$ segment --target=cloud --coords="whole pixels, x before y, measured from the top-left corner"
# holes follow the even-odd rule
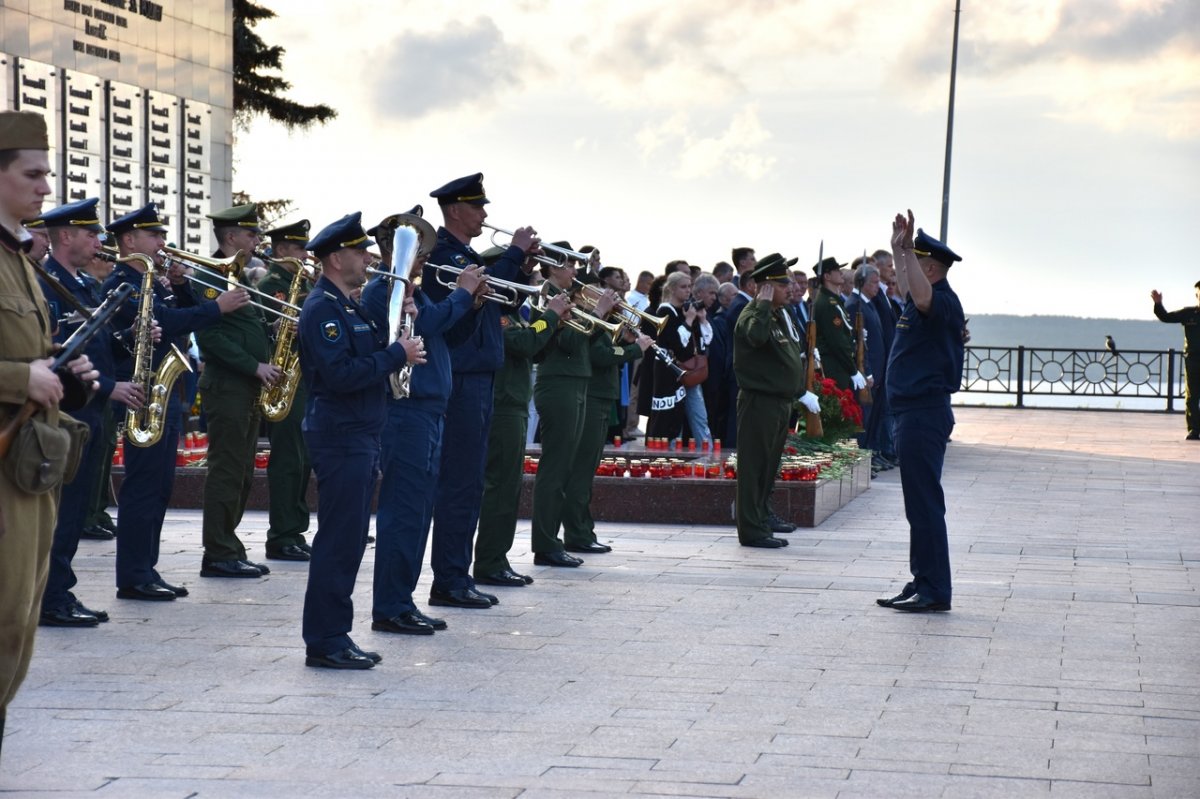
[[[373,94],[377,107],[383,115],[399,117],[418,117],[483,101],[493,101],[497,94],[520,89],[524,69],[535,63],[518,48],[508,44],[494,21],[482,16],[472,23],[429,33],[412,31],[395,36],[383,52],[368,60],[367,71],[374,83]]]
[[[726,130],[711,136],[696,135],[687,112],[678,112],[660,122],[643,127],[635,137],[644,162],[656,159],[667,165],[675,177],[682,179],[699,179],[725,173],[756,181],[765,176],[775,164],[777,158],[761,150],[762,146],[772,138],[772,134],[761,123],[756,105],[748,105],[732,117]]]

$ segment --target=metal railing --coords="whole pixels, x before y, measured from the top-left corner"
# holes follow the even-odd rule
[[[1175,411],[1175,402],[1183,397],[1183,370],[1182,353],[1173,349],[1166,351],[1121,351],[1115,355],[1104,350],[1009,347],[966,347],[963,382],[959,392],[1015,395],[1015,407],[1025,407],[1026,397],[1033,396],[1158,399],[1164,401],[1166,412]]]

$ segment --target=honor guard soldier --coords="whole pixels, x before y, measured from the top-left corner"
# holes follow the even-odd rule
[[[70,590],[78,583],[71,564],[76,553],[90,503],[94,482],[102,472],[105,449],[100,433],[110,398],[135,408],[141,407],[143,396],[142,388],[128,381],[116,382],[113,349],[116,343],[110,333],[93,337],[86,352],[99,373],[99,390],[87,405],[75,412],[75,418],[89,427],[89,435],[75,480],[63,487],[51,555],[49,578],[42,600],[41,625],[48,626],[89,627],[108,620],[107,612],[87,609]],[[66,321],[76,304],[93,309],[102,303],[100,285],[83,270],[101,246],[97,234],[103,231],[97,212],[98,199],[90,198],[59,207],[38,217],[51,240],[51,251],[44,267],[49,279],[40,280],[53,320],[58,320],[55,343],[62,344],[83,322]],[[76,302],[65,300],[64,292]]]
[[[271,385],[280,377],[280,369],[272,363],[269,330],[257,305],[253,302],[222,316],[218,323],[197,333],[196,338],[205,364],[198,385],[203,397],[209,437],[206,479],[204,485],[202,534],[203,550],[200,576],[216,578],[257,578],[269,573],[269,568],[248,561],[245,546],[236,534],[253,481],[255,455],[261,419],[258,402],[261,387]],[[212,257],[226,260],[240,252],[250,255],[262,239],[256,204],[249,203],[209,214],[219,246]],[[199,288],[206,299],[215,299],[219,292],[214,286]],[[204,273],[200,280],[216,285],[220,279]]]
[[[307,396],[304,381],[299,380],[288,414],[282,419],[267,423],[271,454],[267,468],[269,495],[269,525],[266,538],[266,556],[269,560],[309,561],[311,550],[305,537],[310,525],[311,512],[307,499],[307,490],[312,469],[301,428]],[[310,223],[306,219],[267,231],[264,235],[270,239],[272,258],[267,261],[268,271],[256,288],[280,301],[287,301],[294,276],[280,259],[291,258],[304,262],[309,254],[304,248],[309,237]],[[302,306],[308,292],[309,282],[305,279],[294,303]]]
[[[177,391],[170,390],[161,420],[162,431],[158,440],[146,447],[130,445],[125,450],[124,477],[118,499],[119,508],[116,574],[117,598],[137,600],[170,601],[187,594],[187,588],[167,584],[156,570],[162,525],[173,488],[182,405]],[[156,278],[152,282],[152,315],[161,327],[161,339],[153,344],[151,366],[155,371],[180,340],[216,324],[223,315],[249,304],[249,296],[244,290],[227,291],[210,300],[198,297],[188,281],[172,282],[169,289]],[[154,202],[112,221],[107,228],[115,238],[121,257],[145,256],[160,269],[166,230]],[[135,286],[135,293],[114,318],[118,331],[150,320],[139,320],[145,269],[144,258],[134,257],[118,264],[103,286],[105,294],[127,282]],[[132,376],[135,358],[127,354],[118,357],[116,368],[119,379],[128,380]],[[118,418],[125,418],[126,406],[114,404]]]
[[[50,369],[52,321],[26,254],[32,239],[19,220],[39,216],[44,198],[51,194],[48,132],[44,117],[36,113],[4,111],[0,113],[0,429],[4,435],[4,469],[0,469],[0,642],[0,748],[3,741],[6,710],[24,679],[31,658],[55,524],[58,486],[40,482],[45,470],[34,466],[21,479],[9,471],[29,454],[40,460],[40,453],[24,453],[12,437],[17,432],[13,424],[27,402],[37,407],[27,425],[46,425],[48,435],[63,436],[59,423],[59,404],[64,398],[63,380]],[[69,364],[71,371],[91,381],[90,362],[84,356]]]
[[[456,288],[442,300],[434,304],[421,287],[377,275],[363,291],[363,304],[383,329],[400,320],[388,319],[392,294],[405,291],[402,310],[425,347],[426,364],[409,372],[407,392],[388,390],[387,419],[382,435],[381,460],[382,478],[377,509],[372,630],[383,632],[426,635],[447,627],[445,621],[425,615],[416,606],[412,597],[420,576],[437,490],[441,457],[443,421],[452,386],[449,346],[472,332],[473,324],[458,325],[474,306],[476,292],[487,290],[480,267],[470,266],[457,275]],[[380,240],[380,251],[393,273],[406,278],[420,267],[435,238],[434,229],[419,216],[419,209],[388,219],[372,230]],[[399,225],[417,229],[418,247],[402,254],[411,261],[397,264],[391,243]],[[491,607],[491,597],[479,593],[474,599],[483,607]]]
[[[522,586],[533,582],[533,578],[515,572],[507,556],[514,543],[521,491],[530,399],[533,391],[532,364],[551,340],[570,307],[569,295],[561,292],[549,300],[547,307],[532,324],[525,321],[519,307],[507,306],[501,321],[504,337],[505,362],[495,381],[493,418],[488,441],[484,489],[482,497],[478,536],[475,545],[474,579],[477,583],[496,586]],[[503,254],[496,248],[482,254],[486,262]]]
[[[500,304],[484,301],[469,315],[471,330],[462,342],[451,348],[453,387],[447,408],[443,434],[442,461],[435,505],[431,560],[434,576],[430,597],[430,605],[480,608],[469,569],[483,488],[487,444],[491,420],[495,373],[504,362]],[[488,217],[481,172],[454,180],[431,192],[443,212],[444,224],[437,232],[437,242],[428,263],[466,267],[483,262],[470,245],[471,240],[481,235],[483,222]],[[535,229],[525,227],[516,229],[510,245],[488,271],[492,277],[525,284],[532,269],[526,258],[538,245]],[[434,269],[426,265],[422,284],[433,302],[440,302],[450,291],[437,282]]]
[[[817,326],[816,345],[821,357],[819,363],[823,376],[834,381],[839,388],[857,390],[866,387],[865,378],[859,373],[855,361],[855,344],[853,334],[853,325],[845,310],[841,292],[845,277],[840,270],[846,265],[838,263],[835,258],[830,257],[813,266],[814,274],[820,279],[820,289],[813,300],[813,322]]]
[[[946,449],[955,422],[949,400],[962,384],[965,320],[961,303],[946,279],[950,265],[962,259],[943,243],[916,230],[911,210],[906,218],[898,213],[893,223],[892,246],[898,286],[905,302],[887,369],[887,396],[895,417],[895,447],[901,463],[901,479],[906,517],[910,526],[910,568],[913,578],[896,597],[876,600],[879,605],[909,612],[950,611],[952,597],[951,576],[943,490],[940,484]]]
[[[784,548],[788,541],[774,536],[769,499],[779,467],[790,417],[797,397],[812,413],[820,412],[816,396],[804,391],[804,348],[798,327],[785,307],[789,299],[788,261],[774,253],[758,261],[754,269],[743,276],[743,285],[754,285],[757,292],[755,299],[745,306],[734,329],[734,365],[739,387],[737,407],[738,453],[735,515],[738,538],[743,547]]]
[[[389,345],[387,331],[373,323],[363,307],[349,296],[365,285],[371,240],[360,225],[361,214],[355,211],[323,229],[305,245],[323,263],[322,273],[305,302],[299,322],[301,368],[310,389],[302,428],[318,481],[318,531],[314,538],[303,612],[303,630],[307,666],[340,669],[372,669],[380,656],[359,649],[349,636],[353,620],[352,593],[367,541],[371,502],[379,472],[380,435],[385,422],[388,375],[409,363],[424,363],[421,345],[404,333]]]

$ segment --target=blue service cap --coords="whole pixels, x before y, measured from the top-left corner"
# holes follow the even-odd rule
[[[305,248],[310,251],[318,258],[326,256],[345,248],[367,249],[376,243],[368,237],[361,224],[361,212],[355,212],[341,218],[322,229],[317,235],[306,243]]]
[[[153,201],[141,208],[112,221],[107,227],[109,232],[116,235],[135,230],[147,230],[153,232],[168,232],[159,216],[157,206]]]
[[[46,228],[61,227],[69,227],[100,232],[104,229],[98,217],[97,209],[99,198],[89,198],[60,206],[44,213],[39,216],[36,221]]]
[[[477,205],[484,205],[488,203],[482,183],[483,177],[482,173],[475,174],[456,179],[431,192],[430,196],[437,199],[440,205],[446,205],[461,202]]]
[[[917,234],[914,240],[914,254],[923,257],[930,257],[948,267],[963,259],[955,253],[939,240],[927,235],[922,229],[918,228]]]

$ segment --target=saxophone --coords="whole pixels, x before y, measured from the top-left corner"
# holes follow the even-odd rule
[[[286,418],[290,412],[301,378],[297,346],[297,316],[289,313],[279,321],[274,352],[271,363],[281,370],[281,377],[272,385],[263,387],[260,393],[259,404],[265,418],[273,422],[278,422]],[[291,306],[295,306],[306,281],[306,265],[297,258],[279,258],[274,261],[296,267],[286,302]]]
[[[134,365],[132,381],[144,390],[144,404],[140,410],[127,409],[125,420],[125,435],[133,445],[144,448],[152,446],[159,442],[164,431],[169,395],[177,378],[184,372],[192,371],[187,359],[173,344],[155,372],[152,365],[154,345],[152,337],[155,264],[150,256],[136,253],[117,259],[122,263],[141,261],[145,268],[142,284],[134,350]]]

